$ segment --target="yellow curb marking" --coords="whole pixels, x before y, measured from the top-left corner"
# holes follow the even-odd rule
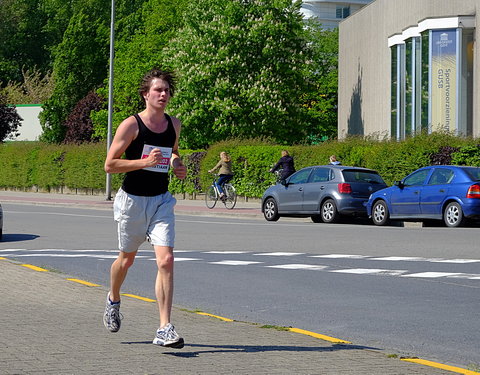
[[[227,318],[211,314],[203,312],[196,312],[196,314],[203,315],[203,316],[207,316],[219,319],[225,321],[229,322],[233,322],[234,320]]]
[[[148,302],[156,302],[156,300],[151,299],[135,295],[131,294],[129,294],[123,293],[125,294],[121,294],[121,295],[137,299]]]
[[[340,343],[351,344],[351,342],[332,337],[324,335],[309,331],[296,328],[289,328],[289,331],[306,335],[310,336],[330,342],[335,343]]]
[[[441,369],[458,373],[466,375],[476,375],[480,374],[479,372],[467,370],[462,368],[446,365],[439,363],[426,360],[419,359],[413,358],[403,358],[402,361],[416,363],[432,367]]]
[[[67,278],[67,280],[79,283],[87,286],[94,287],[99,287],[100,285],[88,282],[83,280],[72,278]]]
[[[43,268],[28,264],[22,264],[21,266],[37,271],[42,272],[47,272],[49,271]]]
[[[8,259],[4,257],[0,257],[0,260],[6,260]]]

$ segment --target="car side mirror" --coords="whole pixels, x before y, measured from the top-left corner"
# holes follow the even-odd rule
[[[394,185],[400,188],[401,189],[405,188],[404,187],[404,183],[401,181],[396,181],[395,180]]]
[[[288,186],[289,184],[285,179],[281,179],[280,182],[283,186]]]

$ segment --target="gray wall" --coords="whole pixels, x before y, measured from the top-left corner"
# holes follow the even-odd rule
[[[390,123],[391,95],[390,91],[391,61],[390,50],[388,46],[388,37],[400,33],[408,27],[415,26],[424,18],[476,15],[475,40],[479,40],[479,23],[480,0],[376,0],[339,24],[339,70],[338,137],[342,139],[349,135],[367,135],[390,136]],[[480,136],[480,125],[476,123],[480,116],[479,74],[480,60],[480,53],[475,42],[474,55],[473,136]]]

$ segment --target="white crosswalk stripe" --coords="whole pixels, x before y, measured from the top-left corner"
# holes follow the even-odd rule
[[[430,279],[449,279],[480,280],[480,274],[469,272],[448,272],[444,269],[450,265],[457,267],[466,266],[470,264],[480,263],[480,259],[471,259],[455,258],[451,259],[408,256],[393,256],[377,257],[353,254],[320,254],[314,255],[298,252],[259,252],[244,250],[228,251],[216,250],[206,251],[191,249],[175,250],[175,262],[203,262],[214,265],[235,266],[257,266],[271,269],[304,271],[318,271],[342,274],[373,276],[393,276],[407,278]],[[25,249],[10,248],[0,250],[0,256],[16,258],[78,258],[113,259],[117,257],[118,250],[86,249],[35,249],[31,250]],[[435,268],[431,264],[441,264],[443,269],[436,271],[410,271],[405,269],[368,267],[368,261],[389,263],[408,262],[415,262],[417,270],[420,263],[430,264],[429,269]],[[281,264],[281,258],[290,259],[296,257],[307,259],[321,259],[330,260],[339,259],[333,265],[302,263],[289,263]],[[139,260],[156,261],[153,250],[140,250],[135,258]],[[251,257],[263,257],[264,262],[241,259],[228,259],[228,255]],[[367,267],[349,267],[353,262],[358,262]],[[348,261],[349,268],[340,266],[342,260]],[[270,257],[274,257],[276,261],[272,264]],[[188,256],[179,255],[184,254]]]
[[[280,265],[266,266],[264,267],[271,268],[287,269],[304,270],[323,270],[329,267],[325,266],[316,265],[302,264],[283,264],[285,265]]]
[[[223,260],[225,261],[212,262],[208,262],[209,264],[226,265],[234,266],[245,265],[258,264],[263,262],[248,261],[232,260]]]
[[[379,275],[383,275],[396,276],[401,275],[409,271],[404,270],[399,270],[377,269],[372,269],[359,268],[355,269],[350,269],[332,270],[328,272],[337,273],[341,273],[360,274]]]

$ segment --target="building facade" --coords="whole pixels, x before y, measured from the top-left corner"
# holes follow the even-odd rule
[[[22,141],[37,141],[42,133],[42,128],[40,123],[39,116],[42,110],[41,104],[25,104],[23,105],[16,105],[16,109],[19,116],[22,118],[21,125],[18,129],[19,135],[11,140]]]
[[[303,0],[301,11],[305,18],[317,18],[319,22],[321,22],[324,28],[329,29],[338,27],[340,21],[350,16],[364,6],[373,0],[353,0],[349,1],[333,0]]]
[[[475,123],[480,117],[480,80],[477,74],[480,60],[475,42],[478,36],[476,27],[480,6],[480,0],[376,0],[351,17],[341,22],[339,28],[339,98],[338,133],[340,139],[352,135],[388,137],[399,140],[421,132],[446,131],[462,136],[480,136],[480,124]]]

